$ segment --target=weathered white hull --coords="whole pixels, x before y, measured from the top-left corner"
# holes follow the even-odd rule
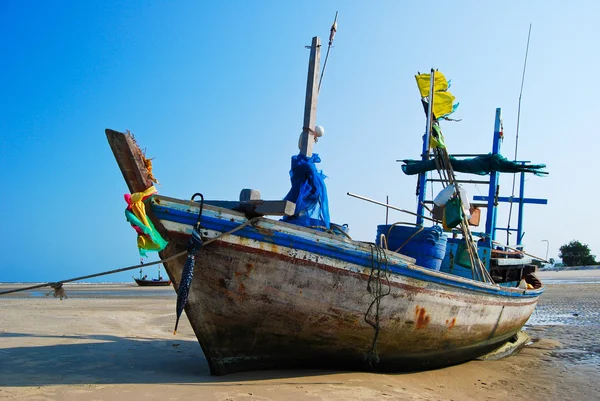
[[[336,367],[344,369],[410,370],[449,365],[480,356],[512,337],[525,323],[531,314],[543,289],[523,290],[487,284],[415,266],[413,259],[344,237],[265,218],[261,218],[230,235],[221,235],[249,221],[244,214],[220,207],[205,205],[201,233],[205,239],[220,237],[214,242],[203,247],[197,256],[193,280],[186,308],[186,312],[214,375],[244,370],[297,367]],[[185,250],[199,211],[197,203],[155,196],[147,208],[154,225],[170,243],[160,254],[163,260]],[[107,136],[130,192],[142,192],[153,184],[141,152],[131,137],[108,129]],[[182,256],[165,263],[166,270],[177,289],[186,258]],[[375,301],[377,294],[382,295],[378,309]],[[378,331],[366,322],[366,317],[377,326]]]
[[[255,224],[203,247],[196,259],[196,267],[186,311],[214,375],[243,370],[290,367],[337,367],[349,369],[412,370],[453,364],[482,355],[513,336],[525,323],[533,311],[542,290],[528,291],[486,284],[418,267],[410,258],[390,252],[379,258],[370,244],[352,241],[345,238],[261,217]],[[155,196],[153,203],[154,218],[161,223],[172,243],[163,252],[163,258],[184,250],[198,211],[198,204]],[[205,238],[210,238],[247,221],[242,213],[205,205],[203,220]],[[379,333],[376,344],[379,363],[372,366],[366,363],[366,357],[372,349],[375,331],[364,319],[373,299],[377,281],[370,277],[374,267],[388,272],[382,282],[382,293],[389,291],[389,295],[382,297],[379,309]],[[186,257],[165,264],[176,287]],[[368,316],[374,321],[376,313],[374,307]]]

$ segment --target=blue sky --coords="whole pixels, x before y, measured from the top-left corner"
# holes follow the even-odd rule
[[[593,177],[598,169],[593,150],[599,143],[593,106],[599,87],[594,73],[600,61],[597,49],[600,36],[596,23],[600,7],[595,1],[435,2],[432,10],[423,2],[383,1],[305,1],[301,2],[261,1],[150,1],[138,2],[116,1],[0,1],[0,151],[1,225],[0,282],[57,280],[138,263],[134,232],[125,221],[123,194],[128,191],[105,138],[104,129],[131,130],[153,160],[161,194],[185,198],[200,190],[209,199],[237,200],[241,188],[258,188],[265,199],[281,199],[289,189],[289,166],[302,125],[308,51],[304,48],[316,34],[326,43],[333,16],[339,10],[338,31],[320,93],[317,122],[327,130],[315,149],[321,156],[328,187],[332,221],[349,224],[353,238],[372,241],[385,216],[385,209],[346,196],[348,191],[392,203],[407,210],[415,208],[415,178],[402,175],[397,159],[418,157],[425,123],[413,74],[436,67],[452,80],[452,91],[461,104],[455,116],[463,121],[442,125],[451,153],[488,153],[491,147],[495,108],[502,107],[505,127],[504,155],[514,155],[517,106],[529,22],[533,24],[522,108],[518,158],[548,164],[549,178],[528,177],[527,196],[549,198],[549,206],[526,206],[524,242],[530,252],[544,257],[548,239],[551,257],[556,257],[560,246],[575,238],[589,245],[594,254],[600,255],[600,242],[595,229],[600,213],[593,203],[600,195]],[[512,176],[501,177],[501,195],[511,195]],[[129,281],[133,272],[107,277],[104,281]],[[467,187],[471,195],[486,194],[486,187]],[[391,214],[393,221],[413,221],[407,215]],[[506,225],[506,212],[500,213],[499,222]]]

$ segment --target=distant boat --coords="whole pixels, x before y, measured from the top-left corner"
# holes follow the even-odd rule
[[[160,266],[158,269],[158,278],[153,279],[149,279],[148,280],[147,275],[143,275],[143,271],[141,267],[140,270],[140,277],[138,278],[133,277],[133,278],[138,285],[139,286],[169,286],[171,283],[171,281],[167,279],[167,280],[163,279],[160,273]]]

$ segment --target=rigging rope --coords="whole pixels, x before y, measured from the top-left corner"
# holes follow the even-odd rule
[[[460,226],[470,259],[473,278],[476,278],[484,282],[495,283],[488,271],[483,264],[478,254],[469,225],[469,223],[465,213],[463,213],[461,225]],[[457,185],[455,173],[450,162],[449,155],[446,148],[436,148],[437,154],[441,159],[444,169],[446,175],[447,173],[448,182],[455,185],[455,191],[460,200],[461,195]],[[461,208],[464,208],[463,203],[461,198]]]
[[[371,348],[366,355],[366,360],[370,367],[373,367],[379,363],[379,358],[377,348],[377,341],[380,330],[380,306],[382,298],[390,294],[391,290],[389,279],[387,275],[388,269],[388,262],[386,253],[382,247],[372,243],[369,243],[371,251],[371,271],[367,285],[367,291],[375,296],[364,315],[364,321],[374,328],[375,332],[373,338]],[[368,317],[375,306],[375,313],[373,318]],[[385,293],[383,289],[384,284],[383,281],[385,281],[388,288]],[[382,271],[382,258],[384,261],[384,267]]]
[[[330,50],[331,49],[334,38],[337,31],[337,19],[338,13],[336,10],[336,14],[334,20],[334,21],[330,30],[330,34],[329,39],[327,51],[322,71],[320,75],[320,77],[317,92],[320,92],[320,89],[321,85],[328,59]],[[316,135],[315,138],[316,140]]]
[[[185,250],[167,258],[153,262],[144,264],[130,266],[89,275],[52,282],[49,282],[21,288],[4,291],[0,292],[0,295],[6,295],[12,293],[21,292],[39,288],[48,287],[54,288],[55,293],[55,297],[59,297],[61,293],[56,293],[56,291],[63,290],[62,297],[67,297],[61,284],[92,278],[123,272],[140,268],[168,262],[176,259],[187,254],[187,250]],[[203,247],[209,244],[235,232],[253,223],[262,217],[258,216],[247,221],[231,230],[221,234],[204,242]]]

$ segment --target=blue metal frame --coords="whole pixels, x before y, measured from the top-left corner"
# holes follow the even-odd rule
[[[431,133],[433,97],[435,77],[435,70],[431,68],[430,75],[430,88],[428,100],[428,108],[426,122],[426,129],[423,139],[422,161],[426,161],[429,160],[429,146]],[[419,189],[417,211],[417,216],[416,225],[422,226],[424,222],[423,216],[424,212],[424,208],[423,204],[425,199],[427,179],[427,172],[419,173]]]
[[[495,221],[496,208],[494,204],[494,196],[479,196],[477,195],[472,198],[476,201],[484,201],[488,202],[488,219],[490,215],[490,209],[493,209],[494,218],[493,231],[491,229],[487,221],[486,222],[486,234],[494,232],[494,236],[490,236],[491,240],[495,240],[495,231],[499,230],[508,231],[517,231],[517,246],[522,245],[523,235],[524,237],[523,227],[524,205],[527,204],[537,204],[544,205],[548,203],[547,199],[531,198],[524,198],[525,176],[525,172],[520,172],[520,192],[518,198],[512,197],[499,197],[495,200],[499,202],[511,203],[518,202],[518,229],[500,228],[496,226]],[[500,173],[491,173],[495,175]],[[491,187],[491,179],[490,181],[490,189]]]
[[[488,196],[473,196],[474,201],[483,201],[487,202],[487,209],[485,235],[486,233],[485,245],[490,248],[493,248],[493,243],[496,239],[496,230],[517,231],[517,245],[522,245],[523,235],[524,237],[523,226],[524,204],[547,204],[547,199],[527,198],[524,197],[525,184],[525,172],[520,172],[520,192],[518,198],[512,197],[496,197],[497,190],[499,183],[500,173],[496,171],[490,173]],[[500,202],[518,202],[518,225],[517,229],[497,228],[497,204]],[[495,117],[494,134],[492,148],[492,154],[500,154],[501,146],[503,140],[502,123],[502,113],[501,108],[497,108]],[[422,213],[424,209],[422,204],[425,199],[427,177],[427,173],[421,173],[419,176],[419,204],[417,207],[417,225],[423,225]],[[429,118],[427,128],[424,138],[422,160],[424,161],[428,160],[429,140]]]
[[[491,249],[492,243],[495,239],[496,223],[497,211],[495,205],[495,198],[500,175],[498,172],[490,172],[490,181],[488,193],[488,202],[486,222],[486,234],[490,235],[486,239],[486,243]],[[503,138],[502,127],[502,115],[501,108],[496,108],[492,154],[499,154]]]

